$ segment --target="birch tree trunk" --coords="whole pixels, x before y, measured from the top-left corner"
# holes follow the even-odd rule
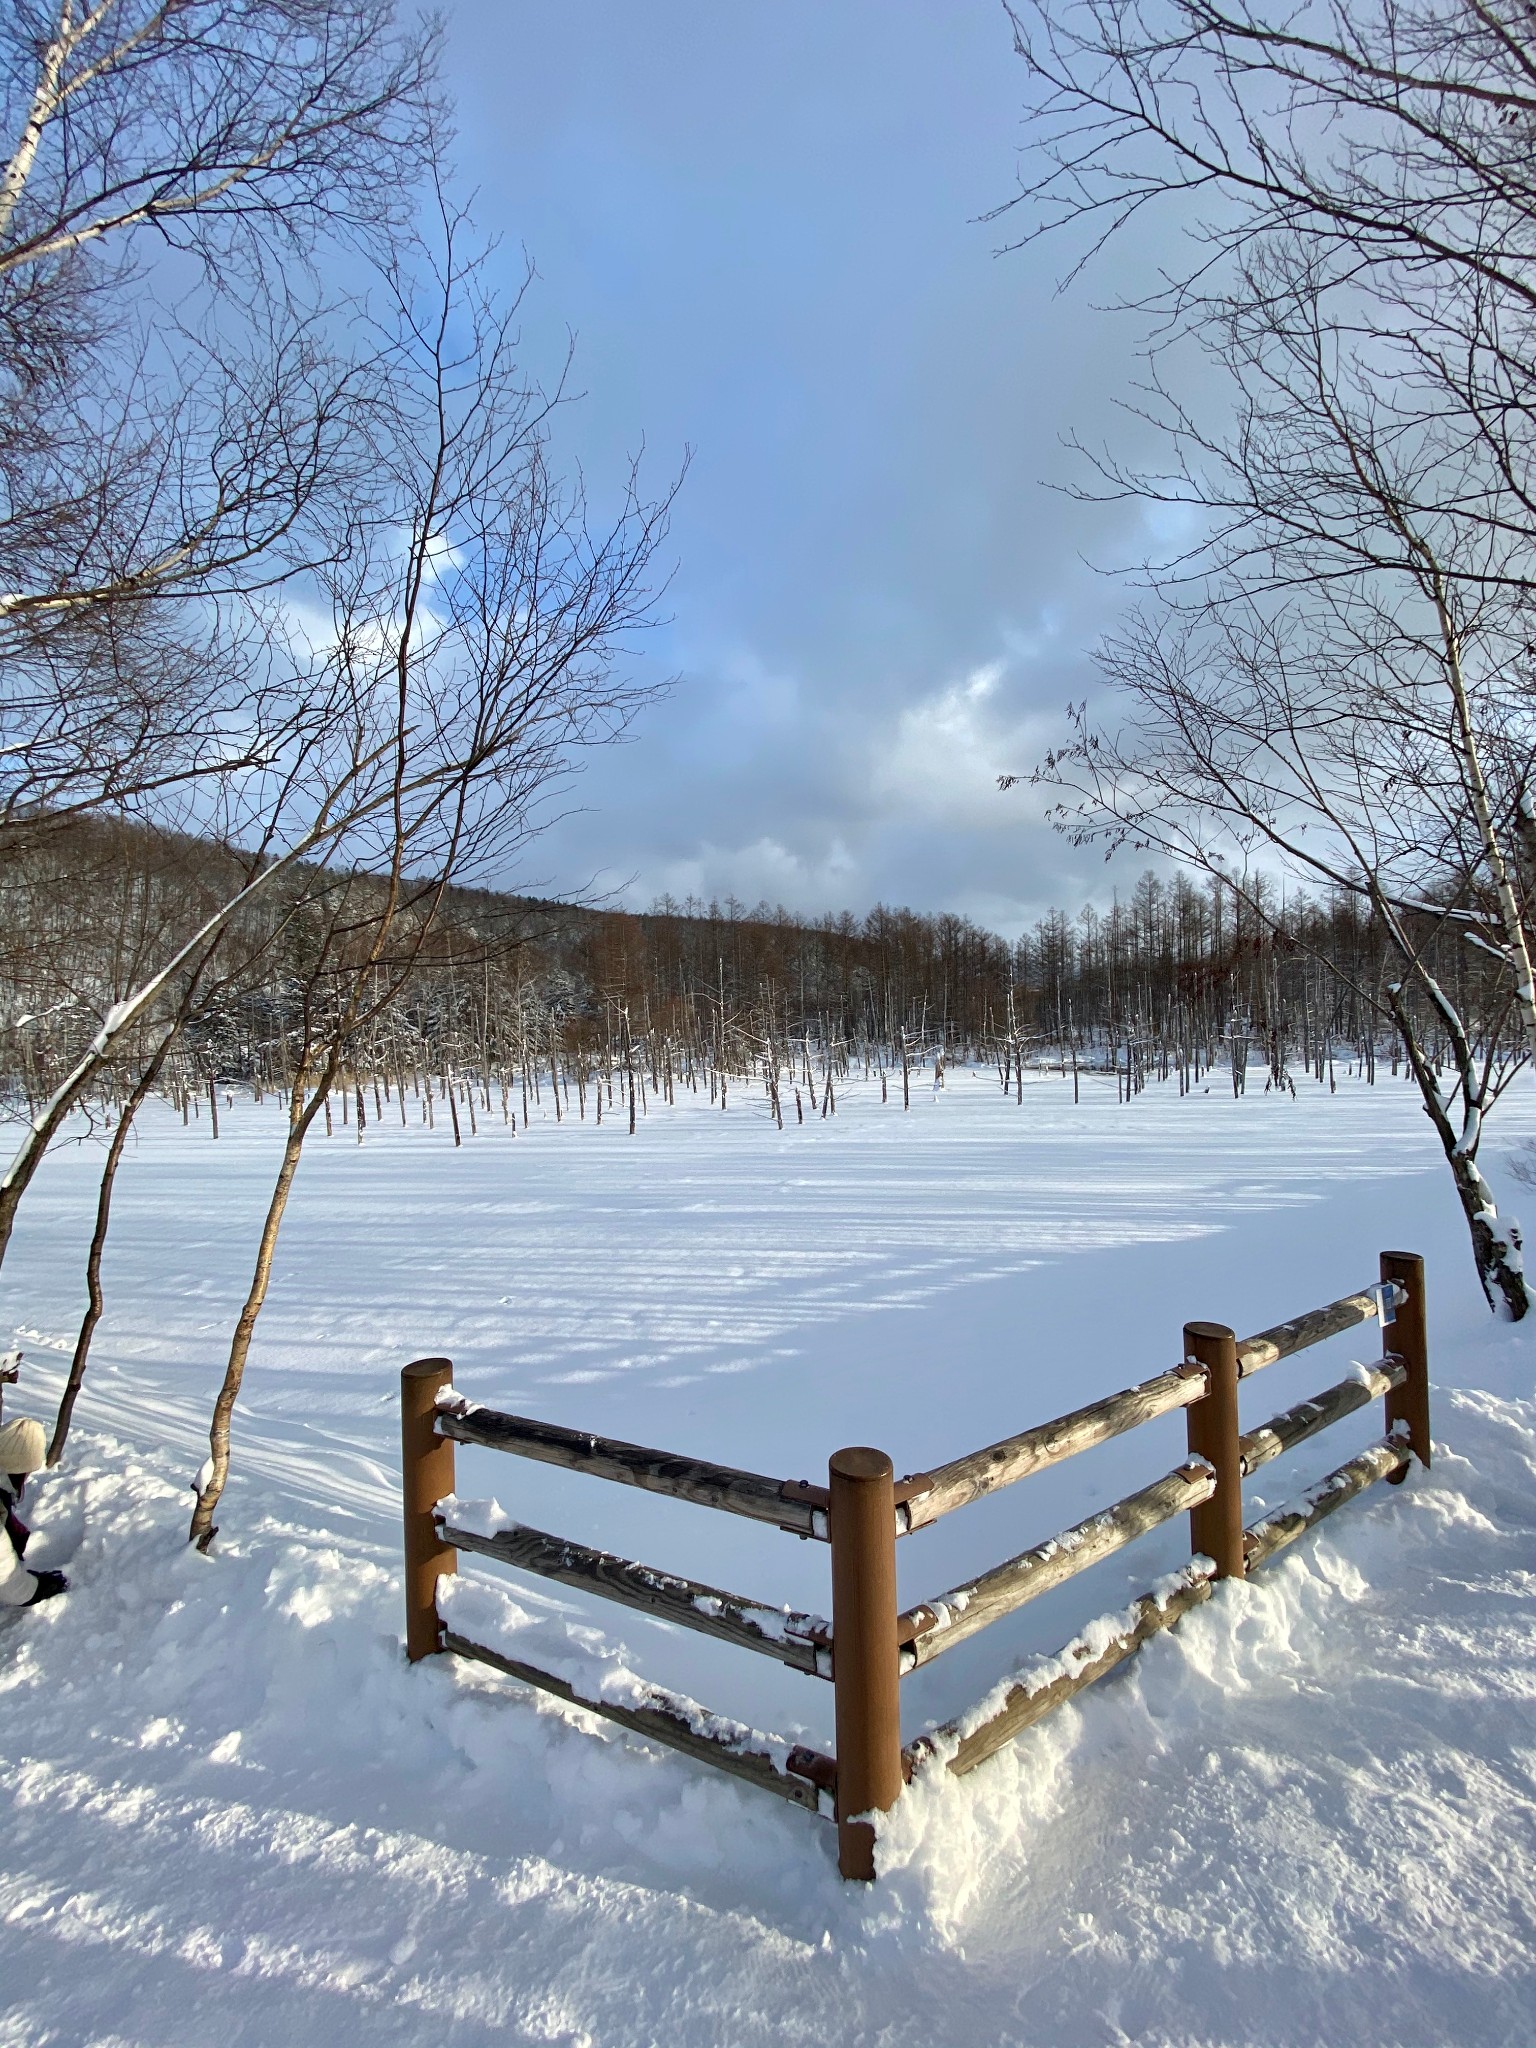
[[[1410,1069],[1447,1160],[1469,1233],[1479,1277],[1491,1310],[1505,1320],[1522,1321],[1532,1305],[1523,1270],[1522,1234],[1515,1220],[1499,1216],[1494,1195],[1475,1161],[1482,1134],[1483,1101],[1472,1050],[1456,1012],[1431,976],[1421,978],[1440,1007],[1449,1047],[1457,1066],[1463,1100],[1460,1126],[1453,1122],[1449,1106],[1432,1063],[1398,991],[1388,991]],[[1389,915],[1388,928],[1397,930]]]
[[[279,1168],[262,1227],[251,1285],[237,1321],[224,1376],[215,1404],[210,1431],[210,1457],[199,1475],[198,1497],[189,1529],[189,1539],[206,1555],[218,1530],[213,1519],[228,1478],[233,1410],[239,1396],[257,1323],[267,1296],[277,1241],[306,1138],[332,1084],[340,1058],[340,1045],[334,1042],[316,1084],[305,1100],[305,1075],[302,1065],[290,1099],[290,1123]]]
[[[154,1087],[179,1029],[179,1023],[160,1042],[123,1106],[106,1157],[99,1187],[95,1223],[87,1257],[86,1276],[88,1300],[59,1406],[47,1457],[48,1467],[57,1466],[62,1458],[78,1396],[85,1376],[91,1343],[105,1303],[100,1277],[103,1252],[109,1229],[111,1205],[116,1176],[136,1115]]]

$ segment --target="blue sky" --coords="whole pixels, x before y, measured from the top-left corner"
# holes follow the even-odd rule
[[[526,253],[539,273],[525,321],[529,361],[547,369],[572,331],[582,400],[561,430],[598,500],[641,444],[658,488],[692,452],[673,527],[668,621],[643,647],[643,670],[678,680],[626,745],[594,757],[519,881],[556,891],[609,890],[634,907],[664,891],[781,900],[805,912],[889,902],[960,911],[1011,933],[1053,901],[1073,906],[1120,878],[1049,832],[1030,793],[998,794],[996,772],[1029,767],[1060,730],[1064,704],[1091,686],[1087,650],[1122,598],[1099,570],[1138,552],[1136,513],[1077,504],[1048,487],[1075,474],[1062,435],[1127,437],[1113,411],[1135,374],[1135,324],[1098,308],[1155,252],[1126,250],[1063,298],[1055,291],[1064,249],[997,255],[1010,227],[978,218],[1012,193],[1027,83],[1002,8],[988,0],[777,0],[772,7],[689,0],[454,0],[448,11],[450,80],[459,107],[458,166],[512,280]]]

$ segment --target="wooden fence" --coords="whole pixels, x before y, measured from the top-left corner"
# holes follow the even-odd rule
[[[1401,1481],[1411,1458],[1431,1462],[1422,1258],[1408,1253],[1382,1253],[1378,1284],[1243,1340],[1212,1322],[1185,1325],[1183,1362],[1157,1377],[937,1468],[896,1481],[890,1458],[875,1448],[845,1448],[831,1457],[826,1487],[777,1479],[485,1409],[456,1393],[449,1360],[423,1359],[402,1372],[406,1639],[412,1661],[443,1650],[469,1657],[837,1820],[840,1869],[846,1878],[874,1877],[874,1813],[889,1811],[920,1764],[966,1773],[1209,1597],[1214,1580],[1244,1577],[1377,1480]],[[562,1678],[453,1632],[437,1614],[436,1581],[455,1570],[459,1551],[472,1552],[702,1632],[834,1683],[836,1757],[775,1744],[655,1686],[631,1705],[583,1696]],[[758,1521],[830,1545],[832,1620],[764,1604],[505,1520],[475,1528],[454,1525],[454,1444],[497,1449]],[[932,1600],[898,1611],[896,1541],[988,1494],[1177,1409],[1187,1410],[1188,1460],[1121,1501]],[[1193,1557],[1180,1573],[1072,1642],[1036,1676],[1018,1675],[980,1709],[901,1744],[899,1680],[983,1628],[1184,1512],[1190,1516]],[[1238,1385],[1267,1365],[1373,1319],[1383,1323],[1383,1358],[1244,1434]],[[1386,1434],[1286,1507],[1244,1527],[1243,1478],[1376,1398],[1385,1401]]]

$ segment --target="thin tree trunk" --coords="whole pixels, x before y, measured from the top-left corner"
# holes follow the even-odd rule
[[[60,1463],[67,1440],[74,1410],[85,1377],[91,1343],[105,1303],[100,1277],[102,1258],[110,1223],[110,1213],[115,1177],[135,1118],[158,1078],[173,1040],[167,1038],[156,1050],[121,1109],[116,1129],[109,1146],[99,1187],[95,1223],[87,1257],[86,1272],[88,1303],[79,1331],[48,1450],[47,1463],[52,1468]]]
[[[328,1095],[338,1062],[334,1052],[302,1112],[297,1107],[302,1098],[302,1071],[295,1085],[289,1131],[261,1233],[251,1286],[238,1319],[221,1388],[216,1400],[210,1431],[210,1458],[204,1469],[188,1537],[206,1555],[217,1532],[213,1518],[228,1478],[233,1407],[239,1395],[257,1323],[266,1299],[278,1237],[306,1137]]]
[[[1418,1086],[1425,1109],[1442,1145],[1469,1230],[1480,1282],[1494,1314],[1511,1321],[1523,1320],[1531,1305],[1523,1271],[1522,1235],[1514,1219],[1499,1217],[1494,1196],[1475,1161],[1482,1133],[1482,1110],[1471,1047],[1453,1011],[1431,976],[1422,976],[1433,999],[1437,998],[1461,1085],[1462,1107],[1459,1131],[1454,1124],[1433,1063],[1415,1032],[1405,1004],[1397,993],[1389,996],[1411,1075]]]
[[[1481,1283],[1491,1308],[1501,1319],[1516,1321],[1523,1319],[1531,1306],[1523,1270],[1522,1239],[1519,1227],[1512,1219],[1499,1217],[1491,1189],[1472,1158],[1461,1152],[1448,1155],[1453,1177],[1468,1228]]]

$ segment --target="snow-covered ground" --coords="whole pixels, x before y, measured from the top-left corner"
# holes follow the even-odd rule
[[[36,1487],[37,1553],[73,1573],[70,1598],[0,1620],[0,2044],[326,2043],[817,2044],[1527,2044],[1536,2038],[1536,1338],[1488,1319],[1433,1141],[1402,1082],[1246,1098],[1159,1088],[1118,1107],[1111,1086],[1034,1079],[1017,1108],[982,1073],[900,1105],[855,1082],[834,1119],[776,1132],[746,1100],[654,1111],[631,1140],[620,1119],[507,1133],[493,1117],[456,1153],[445,1125],[316,1136],[299,1181],[241,1410],[216,1559],[182,1543],[210,1403],[275,1159],[275,1112],[239,1103],[210,1129],[153,1114],[123,1169],[107,1263],[108,1309],[67,1465]],[[397,1372],[409,1357],[446,1352],[462,1391],[488,1403],[791,1477],[816,1477],[837,1444],[873,1441],[916,1470],[1166,1367],[1195,1316],[1255,1329],[1371,1280],[1383,1245],[1429,1256],[1436,1468],[1346,1509],[1249,1586],[1231,1586],[1124,1670],[964,1781],[918,1787],[884,1835],[880,1886],[841,1885],[826,1824],[447,1658],[407,1669],[399,1648]],[[461,1451],[458,1492],[497,1498],[521,1519],[755,1596],[827,1611],[825,1547],[520,1461]],[[767,1662],[489,1568],[466,1570],[461,1597],[543,1660],[638,1671],[764,1728],[830,1745],[830,1688]],[[933,1594],[1171,1467],[1183,1442],[1177,1416],[914,1535],[899,1548],[904,1599]],[[28,1355],[8,1411],[48,1414],[73,1339],[99,1152],[62,1148],[25,1204],[0,1308]],[[1009,1665],[1143,1588],[1183,1552],[1177,1524],[908,1680],[911,1729],[972,1701]],[[1253,1421],[1342,1376],[1377,1344],[1370,1327],[1262,1374],[1244,1394]],[[1251,1502],[1284,1498],[1380,1430],[1379,1414],[1358,1417],[1262,1473]],[[1500,1147],[1536,1131],[1536,1090],[1495,1125],[1493,1179]]]

